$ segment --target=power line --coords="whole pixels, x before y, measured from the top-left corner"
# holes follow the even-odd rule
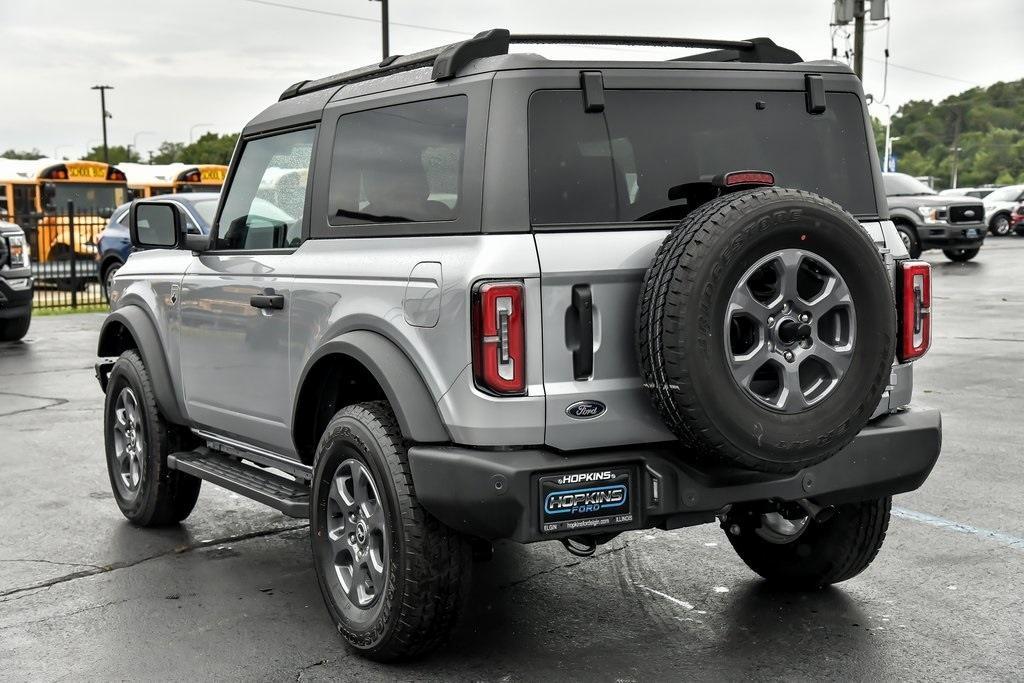
[[[347,14],[325,10],[304,7],[275,2],[268,0],[241,0],[249,3],[314,14],[330,16],[378,24],[382,23],[380,19]],[[390,21],[390,25],[434,31],[468,37],[475,34],[455,30],[423,25]]]
[[[962,83],[978,87],[981,87],[979,83],[932,72],[910,67],[899,65],[889,61],[888,63],[890,67],[906,71]],[[885,64],[884,60],[865,57],[866,60],[876,63]]]

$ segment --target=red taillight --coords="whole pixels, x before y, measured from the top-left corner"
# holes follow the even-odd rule
[[[473,365],[477,386],[490,393],[501,395],[523,395],[526,389],[525,346],[525,333],[523,303],[523,284],[519,282],[485,282],[477,285],[473,293],[472,319],[473,325]]]
[[[737,172],[731,172],[724,175],[722,184],[727,187],[731,187],[739,185],[748,185],[769,186],[774,185],[775,181],[773,173],[762,171],[739,171]]]
[[[922,261],[903,261],[900,266],[899,290],[900,312],[899,318],[900,334],[899,361],[905,362],[919,358],[925,354],[930,346],[931,328],[931,265]]]

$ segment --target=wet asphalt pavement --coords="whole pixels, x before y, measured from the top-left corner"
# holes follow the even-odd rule
[[[771,590],[743,565],[716,526],[625,534],[582,561],[552,543],[524,547],[501,543],[492,562],[478,564],[469,610],[450,646],[429,658],[401,667],[379,665],[349,655],[329,622],[312,571],[305,525],[207,484],[195,511],[181,527],[158,531],[135,529],[123,520],[111,497],[103,457],[100,392],[91,368],[101,314],[37,317],[25,343],[0,346],[0,680],[97,679],[405,679],[565,680],[758,679],[926,679],[1021,680],[1024,656],[1024,429],[1016,403],[1024,394],[1024,238],[990,239],[975,263],[951,264],[939,253],[926,255],[935,267],[935,341],[916,371],[916,404],[944,410],[944,448],[934,474],[921,490],[898,497],[887,541],[872,567],[846,584],[813,594]]]

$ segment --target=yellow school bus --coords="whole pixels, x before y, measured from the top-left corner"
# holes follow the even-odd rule
[[[214,164],[186,164],[182,163],[162,164],[147,164],[123,163],[118,167],[125,172],[133,198],[149,198],[164,194],[188,192],[219,192],[224,182],[228,167],[224,165]]]
[[[126,175],[116,166],[100,162],[46,159],[30,160],[14,160],[0,159],[0,216],[16,222],[26,230],[37,263],[69,260],[73,257],[93,259],[96,252],[96,239],[115,207],[129,200]],[[69,231],[68,201],[74,203],[74,235]]]

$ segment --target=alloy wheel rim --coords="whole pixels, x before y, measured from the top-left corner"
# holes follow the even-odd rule
[[[138,490],[142,480],[146,448],[145,432],[138,400],[132,389],[126,386],[118,394],[114,407],[114,423],[113,427],[115,456],[117,467],[117,480],[120,488],[128,495],[134,495]]]
[[[995,231],[997,235],[1006,235],[1009,231],[1009,222],[1007,218],[1001,216],[997,218],[995,224]]]
[[[330,565],[344,595],[353,607],[363,610],[370,609],[384,592],[388,576],[389,548],[389,533],[377,487],[370,472],[361,461],[350,457],[339,465],[332,479],[327,501],[327,538],[330,548]]]
[[[796,414],[810,409],[832,394],[850,368],[854,355],[856,332],[856,312],[852,296],[844,279],[826,259],[810,251],[799,249],[783,249],[766,255],[750,266],[735,285],[727,305],[724,320],[724,340],[727,362],[734,380],[744,393],[758,404],[778,413]]]

